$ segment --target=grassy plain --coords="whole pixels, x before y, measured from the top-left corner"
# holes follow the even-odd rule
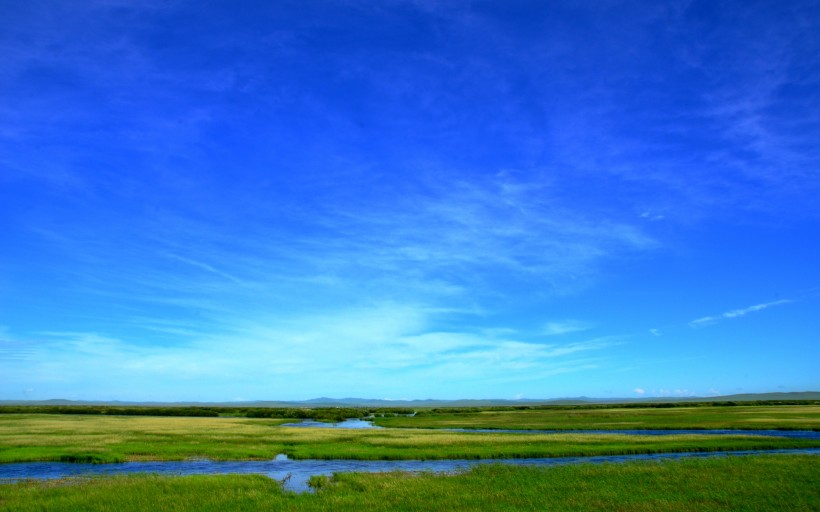
[[[240,475],[172,477],[142,476],[108,477],[0,485],[0,510],[29,511],[115,511],[150,510],[163,512],[204,511],[233,511],[396,510],[419,511],[453,510],[726,511],[747,511],[772,510],[811,511],[820,509],[820,456],[762,455],[746,457],[598,465],[584,465],[544,468],[495,465],[475,468],[466,473],[453,476],[444,475],[395,473],[339,475],[327,481],[317,493],[297,495],[283,492],[278,483],[263,476]]]
[[[445,410],[440,412],[426,411],[416,417],[398,417],[376,418],[375,423],[383,427],[403,428],[544,429],[566,430],[583,429],[775,429],[820,430],[820,405],[778,405],[774,406],[762,406],[639,408],[553,408],[522,410],[489,410],[469,411]]]
[[[297,459],[424,459],[548,457],[643,453],[820,447],[820,440],[791,439],[757,436],[672,435],[668,436],[619,436],[595,434],[525,434],[461,433],[435,430],[393,429],[370,429],[366,430],[280,427],[282,420],[233,418],[140,417],[7,414],[0,416],[0,462],[48,460],[82,462],[112,462],[130,460],[179,460],[202,457],[220,460],[270,459],[280,452]]]

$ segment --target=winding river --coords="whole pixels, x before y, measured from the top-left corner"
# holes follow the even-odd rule
[[[261,474],[282,482],[285,489],[297,492],[309,491],[308,480],[315,475],[330,475],[341,472],[430,471],[440,473],[452,473],[466,470],[477,465],[499,463],[522,466],[551,466],[584,463],[617,463],[635,460],[672,460],[686,458],[745,456],[764,453],[820,455],[820,448],[781,450],[667,453],[580,457],[461,460],[401,460],[379,461],[351,460],[290,460],[283,454],[270,461],[216,461],[205,459],[178,461],[147,461],[104,464],[49,462],[33,462],[0,464],[0,483],[29,479],[51,479],[100,475],[147,473],[167,475],[222,474]],[[559,434],[574,433],[624,435],[664,435],[687,434],[718,435],[756,435],[808,439],[820,439],[819,431],[760,430],[505,430],[483,429],[435,429],[471,433]],[[283,425],[288,427],[337,428],[382,428],[362,420],[348,420],[338,423],[325,423],[306,420],[301,422]]]
[[[516,459],[446,460],[402,460],[380,461],[345,460],[291,460],[282,454],[270,461],[223,461],[201,460],[130,462],[110,464],[99,464],[39,462],[0,464],[0,482],[10,482],[25,479],[49,479],[103,475],[146,473],[166,475],[222,474],[261,474],[282,482],[286,490],[301,492],[309,491],[308,480],[315,475],[329,475],[340,472],[429,471],[439,473],[452,473],[466,470],[477,465],[500,463],[519,466],[552,466],[585,463],[618,463],[636,460],[673,460],[687,458],[742,456],[764,453],[820,455],[820,448],[756,451],[669,453],[637,455]]]

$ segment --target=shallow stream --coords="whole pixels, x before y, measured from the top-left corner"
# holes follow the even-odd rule
[[[820,455],[820,448],[754,451],[673,453],[585,457],[461,460],[405,460],[383,461],[339,460],[291,460],[282,454],[270,461],[222,461],[202,460],[130,462],[110,464],[94,464],[51,462],[36,462],[0,464],[0,483],[28,479],[50,479],[99,475],[146,473],[167,475],[222,474],[261,474],[283,482],[285,489],[297,492],[309,491],[308,480],[315,475],[331,475],[338,472],[429,471],[439,473],[452,473],[466,470],[476,465],[499,463],[521,466],[551,466],[584,463],[617,463],[635,460],[667,460],[687,458],[742,456],[765,453],[786,454],[805,454]]]

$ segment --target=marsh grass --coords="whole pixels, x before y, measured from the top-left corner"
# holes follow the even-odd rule
[[[57,482],[26,482],[0,486],[0,510],[20,511],[116,511],[149,510],[163,512],[206,511],[381,510],[432,511],[472,510],[631,511],[811,511],[820,509],[820,459],[816,456],[764,455],[760,456],[655,462],[645,461],[622,464],[584,465],[545,468],[496,465],[476,467],[466,473],[454,475],[412,474],[398,472],[375,474],[343,474],[315,480],[320,489],[314,494],[297,495],[284,492],[276,481],[257,475],[162,477],[147,475],[62,480]]]
[[[625,408],[607,408],[541,409],[525,410],[427,411],[414,417],[387,417],[374,419],[377,425],[396,428],[452,428],[569,430],[580,429],[769,429],[820,430],[820,405],[778,405],[770,406],[702,407],[646,408],[631,407]]]
[[[792,439],[758,436],[717,436],[701,435],[631,436],[592,434],[522,434],[460,433],[432,430],[395,429],[383,430],[292,428],[279,426],[284,420],[229,418],[129,417],[45,415],[10,415],[0,415],[0,462],[45,461],[92,462],[116,462],[128,460],[181,460],[195,458],[208,458],[218,460],[268,460],[281,453],[296,459],[359,459],[363,460],[516,458],[605,455],[670,452],[739,450],[820,447],[820,440]]]

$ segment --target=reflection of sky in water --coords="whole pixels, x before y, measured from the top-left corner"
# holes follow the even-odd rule
[[[384,428],[367,421],[356,419],[348,419],[341,422],[334,423],[328,422],[322,422],[311,420],[304,420],[298,423],[292,423],[284,424],[281,426],[290,427],[303,427],[326,428],[346,428],[359,429]]]

